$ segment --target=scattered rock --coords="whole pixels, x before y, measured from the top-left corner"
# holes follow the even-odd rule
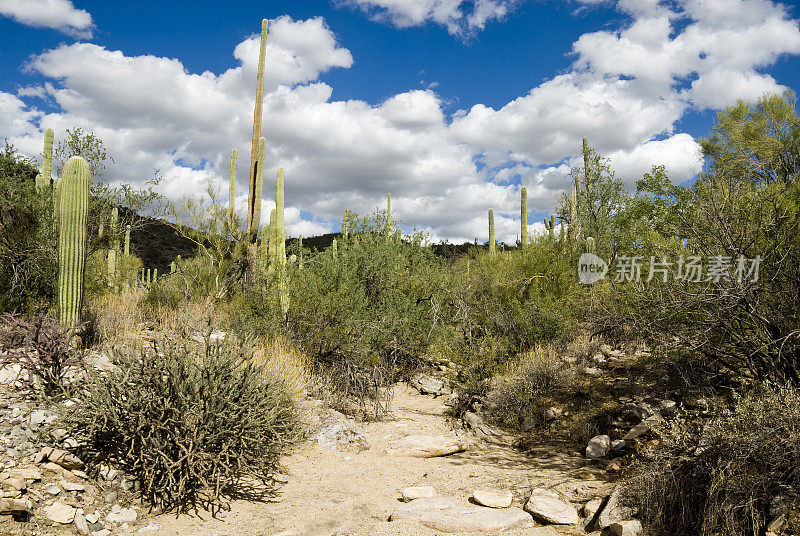
[[[599,513],[603,506],[605,499],[602,497],[595,497],[585,504],[582,509],[582,514],[585,518],[581,523],[581,527],[587,532],[591,532],[596,523],[597,514]]]
[[[132,508],[122,508],[118,505],[114,505],[111,511],[106,516],[106,521],[110,523],[131,523],[137,520],[137,512]]]
[[[459,533],[474,532],[496,533],[515,528],[533,528],[533,522],[530,515],[517,508],[496,509],[477,506],[462,506],[449,499],[434,498],[430,499],[419,499],[398,507],[390,517],[390,521],[405,520],[414,520],[427,527],[444,532],[455,532]]]
[[[435,489],[431,486],[420,486],[418,487],[410,487],[404,488],[401,492],[401,498],[403,502],[408,502],[416,499],[429,498],[435,498],[436,494]]]
[[[31,412],[28,418],[28,422],[32,428],[37,428],[43,425],[49,424],[53,422],[58,419],[58,414],[51,411],[40,409]]]
[[[585,450],[585,456],[589,459],[596,459],[601,458],[608,454],[611,444],[609,435],[597,435],[590,440]]]
[[[625,440],[619,439],[620,440],[615,440],[611,442],[610,448],[612,452],[620,452],[625,450],[627,446],[627,444]]]
[[[76,508],[60,502],[55,502],[46,509],[45,512],[47,518],[54,522],[62,524],[69,524],[73,522],[75,517],[76,512]]]
[[[89,526],[85,516],[81,512],[76,512],[74,518],[74,522],[76,529],[81,536],[85,536],[90,533]]]
[[[40,481],[43,477],[42,473],[35,468],[31,467],[26,468],[17,468],[13,469],[7,473],[10,477],[14,477],[26,480],[36,481]]]
[[[463,440],[457,436],[441,436],[414,435],[390,442],[387,452],[394,455],[424,458],[443,456],[466,450],[466,446]]]
[[[109,536],[113,533],[108,529],[104,529],[106,528],[96,531],[92,531],[89,536]]]
[[[44,488],[44,492],[50,495],[55,496],[56,496],[60,494],[62,490],[58,486],[54,485],[51,485]]]
[[[9,477],[4,479],[0,482],[4,486],[9,488],[15,491],[22,491],[26,490],[27,486],[25,480],[18,478],[13,477]]]
[[[27,500],[10,498],[0,498],[0,515],[20,515],[29,512],[33,505]]]
[[[105,494],[104,497],[104,501],[107,503],[113,503],[117,501],[118,497],[118,493],[114,491]]]
[[[594,367],[585,367],[582,372],[586,375],[589,376],[594,377],[598,377],[602,375],[602,370],[598,368]]]
[[[500,432],[487,424],[478,414],[470,412],[466,412],[463,417],[464,421],[476,436],[487,441],[493,441],[496,437],[500,435]]]
[[[368,437],[364,431],[353,420],[334,410],[328,410],[321,418],[321,422],[315,434],[318,444],[323,447],[338,451],[354,451],[359,452],[363,450],[369,449]]]
[[[411,378],[410,382],[411,386],[418,390],[422,394],[438,395],[441,394],[444,388],[444,382],[423,373],[417,373]]]
[[[543,415],[545,420],[550,421],[555,420],[562,416],[564,412],[560,408],[554,407],[550,407],[544,411]]]
[[[576,524],[581,521],[574,507],[570,504],[563,501],[555,494],[546,490],[538,489],[534,489],[523,509],[530,513],[533,517],[542,522],[554,524]]]
[[[624,506],[620,504],[620,499],[622,492],[622,488],[618,485],[613,491],[608,500],[605,506],[601,511],[597,519],[597,524],[600,529],[604,529],[614,523],[632,518],[637,512],[635,508]]]
[[[603,536],[639,536],[642,531],[642,526],[640,521],[636,520],[628,520],[626,521],[621,521],[613,523],[606,528],[603,532]]]
[[[64,490],[69,491],[79,491],[81,492],[86,490],[87,486],[83,484],[70,482],[64,480],[60,480],[59,484]]]
[[[512,492],[508,490],[488,489],[484,488],[473,491],[472,497],[474,501],[483,506],[494,508],[508,508],[512,502]]]
[[[109,466],[101,465],[99,468],[99,473],[102,478],[107,481],[112,481],[119,475],[119,471]]]

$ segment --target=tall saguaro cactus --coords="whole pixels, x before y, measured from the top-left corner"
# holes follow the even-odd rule
[[[549,221],[546,217],[544,220],[544,224],[545,228],[549,232],[549,236],[552,240],[554,238],[555,220],[555,216],[551,214]]]
[[[228,227],[232,230],[234,224],[235,206],[235,185],[236,177],[237,155],[237,151],[234,147],[231,151],[230,162],[229,194],[228,213],[227,217],[228,223]]]
[[[251,151],[250,178],[246,229],[252,243],[259,226],[260,206],[260,196],[257,197],[257,189],[260,190],[259,182],[257,176],[259,166],[258,163],[261,159],[259,154],[262,122],[264,69],[266,50],[266,41],[268,29],[268,19],[262,19],[259,59],[257,74],[257,83]]]
[[[50,185],[51,179],[52,151],[54,134],[52,128],[47,128],[44,137],[43,156],[42,169],[40,174],[36,176],[36,186],[37,190]]]
[[[58,294],[59,316],[61,324],[66,327],[75,327],[79,322],[83,296],[83,284],[86,250],[90,176],[88,163],[82,157],[71,157],[64,167],[61,183],[61,193],[59,201],[59,214],[60,218],[58,250],[59,259]]]
[[[265,137],[260,137],[258,145],[258,159],[256,163],[256,171],[255,182],[256,186],[255,193],[255,204],[252,216],[253,220],[252,221],[253,226],[252,231],[254,235],[257,233],[260,223],[261,202],[263,190],[263,168],[265,159],[266,141]]]
[[[125,240],[124,245],[124,255],[128,256],[130,253],[130,241],[131,229],[131,225],[127,224],[129,225],[126,225]]]
[[[276,258],[281,264],[285,265],[286,256],[285,245],[284,199],[284,193],[285,173],[283,168],[278,168],[276,178],[276,231],[276,248],[275,252]]]
[[[489,209],[488,213],[489,227],[489,251],[490,255],[494,255],[496,250],[495,236],[494,214],[492,209]]]
[[[392,232],[392,223],[391,200],[391,193],[387,193],[387,210],[386,233],[386,237],[388,241],[391,238]]]
[[[527,206],[527,188],[523,186],[521,189],[521,218],[520,241],[522,247],[527,246],[528,242]]]

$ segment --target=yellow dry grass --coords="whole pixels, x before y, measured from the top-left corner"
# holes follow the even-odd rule
[[[264,365],[266,373],[272,378],[283,383],[296,402],[303,399],[312,383],[312,378],[310,360],[301,350],[284,338],[280,337],[272,337],[264,340],[257,346],[253,356],[255,362]]]

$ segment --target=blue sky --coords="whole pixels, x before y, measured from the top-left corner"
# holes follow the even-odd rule
[[[569,186],[569,166],[576,165],[582,135],[610,159],[618,175],[630,185],[654,164],[666,164],[674,183],[689,180],[700,168],[696,139],[706,135],[717,111],[740,98],[752,100],[765,92],[800,87],[800,31],[797,5],[765,0],[479,0],[337,0],[206,3],[140,1],[132,3],[79,0],[0,0],[0,135],[31,156],[41,152],[41,131],[50,126],[62,137],[66,128],[80,126],[100,135],[117,161],[107,170],[108,180],[141,183],[158,167],[163,175],[161,190],[171,198],[200,194],[209,178],[223,185],[231,146],[239,150],[237,205],[244,205],[260,19],[271,19],[263,132],[268,139],[267,176],[262,213],[268,214],[275,198],[270,187],[277,166],[287,169],[287,231],[308,236],[337,228],[344,207],[367,213],[393,192],[393,209],[406,230],[425,228],[433,239],[486,240],[486,209],[495,208],[499,238],[513,243],[518,233],[519,187],[528,186],[531,222],[552,211],[555,197]]]

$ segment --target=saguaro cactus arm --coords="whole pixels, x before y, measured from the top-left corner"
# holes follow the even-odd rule
[[[36,178],[36,188],[40,189],[46,186],[50,186],[51,178],[52,152],[54,134],[52,129],[49,128],[45,130],[44,138],[42,172]]]
[[[237,151],[234,147],[231,151],[230,162],[229,192],[228,215],[228,224],[230,230],[234,226],[235,205],[235,185],[236,177],[237,155]]]
[[[66,327],[74,327],[79,323],[83,296],[83,281],[85,265],[90,176],[88,163],[82,157],[71,157],[64,167],[59,202],[59,234],[58,251],[59,257],[58,298],[59,320]]]
[[[527,188],[523,186],[521,189],[521,220],[520,239],[520,243],[523,247],[528,244],[527,215]]]

